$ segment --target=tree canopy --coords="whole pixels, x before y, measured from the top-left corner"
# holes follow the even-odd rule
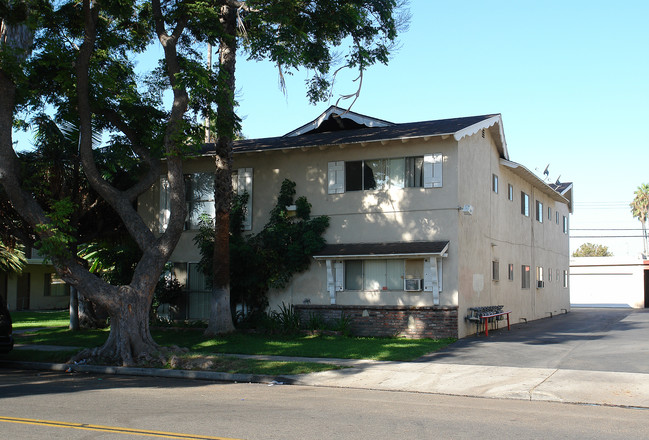
[[[359,85],[367,68],[375,63],[386,63],[399,29],[400,9],[395,0],[351,0],[339,3],[328,0],[181,0],[174,2],[123,0],[56,0],[2,0],[0,6],[0,181],[11,208],[36,236],[38,245],[48,254],[60,276],[109,311],[112,329],[104,346],[78,355],[128,365],[153,359],[164,360],[165,352],[150,336],[147,316],[157,281],[182,232],[186,210],[182,160],[204,141],[205,120],[216,138],[216,238],[226,238],[214,249],[226,250],[229,227],[231,148],[234,135],[240,127],[235,111],[235,65],[237,52],[250,61],[268,60],[275,64],[281,77],[303,67],[310,73],[306,92],[312,102],[328,99],[336,69],[346,67],[359,70]],[[90,273],[68,244],[78,225],[70,219],[80,201],[64,199],[47,206],[28,188],[29,177],[22,168],[14,147],[12,129],[32,126],[42,114],[73,123],[79,130],[76,152],[80,171],[88,186],[120,219],[142,254],[128,283],[111,284]],[[137,212],[137,198],[158,182],[165,173],[170,192],[170,215],[165,232],[157,235]],[[135,71],[135,61],[154,43],[164,49],[164,57],[148,72]],[[126,181],[109,178],[93,144],[99,134],[105,140],[102,151],[114,154],[109,166],[112,176],[124,176],[127,161],[135,170]],[[215,66],[208,66],[203,58],[206,45],[217,45],[219,55]],[[229,273],[227,262],[215,268],[215,276]],[[229,281],[227,275],[217,287],[227,293]]]
[[[647,222],[649,218],[649,184],[641,184],[634,193],[635,196],[633,200],[630,204],[632,215],[640,221],[642,226],[643,246],[643,252],[645,256],[648,254],[649,248],[649,238],[647,232]]]
[[[589,242],[581,245],[577,250],[573,252],[572,257],[608,257],[613,256],[613,253],[609,251],[608,247],[600,244],[594,244]]]

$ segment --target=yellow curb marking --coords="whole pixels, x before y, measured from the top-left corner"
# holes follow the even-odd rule
[[[162,438],[179,439],[204,440],[242,440],[232,438],[197,435],[138,429],[133,429],[121,427],[117,427],[66,422],[21,418],[0,416],[0,422],[25,424],[74,429],[106,432],[119,433],[127,435],[153,436]]]

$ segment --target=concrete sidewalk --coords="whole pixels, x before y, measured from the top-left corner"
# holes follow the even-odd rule
[[[294,384],[313,386],[323,386],[427,393],[492,398],[553,401],[575,403],[639,407],[649,408],[649,374],[599,371],[570,370],[539,368],[429,363],[387,362],[373,362],[363,361],[350,368],[291,377]]]

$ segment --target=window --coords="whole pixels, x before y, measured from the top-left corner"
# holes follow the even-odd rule
[[[568,218],[565,216],[563,216],[563,232],[564,234],[568,234]]]
[[[536,213],[535,211],[537,221],[541,223],[543,222],[543,205],[540,201],[536,200]]]
[[[427,281],[434,282],[436,279],[438,291],[441,291],[441,272],[442,268],[441,259],[433,260],[433,264],[437,269],[435,275],[429,274],[425,267],[429,260],[419,259],[377,259],[373,260],[346,260],[340,263],[344,269],[341,273],[344,284],[341,290],[358,291],[405,291],[404,280],[420,280],[419,289],[412,290],[430,291],[434,289],[426,287]]]
[[[556,223],[558,225],[559,225],[560,219],[560,215],[558,211],[555,211]]]
[[[499,281],[499,261],[494,260],[493,262],[492,260],[492,280],[497,281]]]
[[[521,214],[526,215],[524,216],[529,217],[529,212],[530,206],[529,201],[529,197],[526,193],[522,192],[521,193]]]
[[[552,269],[548,268],[548,282],[552,282]]]
[[[245,208],[245,212],[242,227],[243,230],[252,230],[252,218],[253,180],[253,168],[240,168],[235,171],[232,176],[232,182],[233,192],[238,195],[248,194],[248,199]]]
[[[568,287],[568,272],[569,271],[565,270],[563,272],[563,287],[566,288]]]
[[[512,185],[510,184],[508,184],[508,200],[513,201],[514,193],[514,189]]]
[[[44,276],[44,296],[69,296],[69,286],[55,273],[45,273]]]
[[[552,220],[552,216],[551,207],[549,207],[547,208],[548,216],[548,221],[551,221]]]
[[[541,288],[544,287],[543,268],[539,266],[537,266],[536,269],[536,274],[537,288]]]
[[[522,265],[521,276],[522,280],[521,285],[523,289],[529,289],[530,287],[530,266],[528,265]]]
[[[560,271],[558,268],[556,271],[556,280],[559,281],[560,279]]]
[[[185,230],[195,230],[199,228],[200,217],[204,214],[214,217],[215,213],[214,194],[214,174],[210,173],[197,173],[193,174],[185,175],[185,182],[187,209],[187,217],[185,223]]]
[[[511,281],[515,280],[514,279],[514,264],[511,264],[511,262],[508,266],[508,279]]]
[[[345,289],[348,290],[404,290],[403,284],[404,274],[404,260],[350,260],[345,262]]]
[[[495,174],[493,174],[492,177],[492,189],[494,193],[498,193],[498,176]]]
[[[187,214],[185,225],[185,230],[194,230],[199,228],[199,221],[202,214],[207,214],[213,218],[215,214],[214,193],[214,173],[196,173],[185,175]],[[246,191],[249,195],[243,227],[244,230],[251,230],[252,206],[252,186],[253,168],[242,168],[233,172],[232,183],[234,193],[241,195]],[[166,177],[161,177],[160,182],[160,198],[159,231],[164,232],[168,224],[170,213],[170,188]]]
[[[442,153],[428,155],[400,158],[329,162],[328,167],[328,194],[335,194],[354,191],[371,190],[382,190],[390,188],[421,187],[428,188],[442,187]]]

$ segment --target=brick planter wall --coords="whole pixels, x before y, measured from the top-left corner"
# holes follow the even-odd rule
[[[334,305],[294,305],[295,310],[299,313],[303,323],[308,321],[310,314],[317,314],[326,322],[336,321],[343,315],[351,319],[351,333],[356,336],[366,336],[387,337],[396,336],[416,339],[421,338],[435,338],[458,337],[458,308],[454,306],[431,306],[425,307],[403,306],[356,306]]]

